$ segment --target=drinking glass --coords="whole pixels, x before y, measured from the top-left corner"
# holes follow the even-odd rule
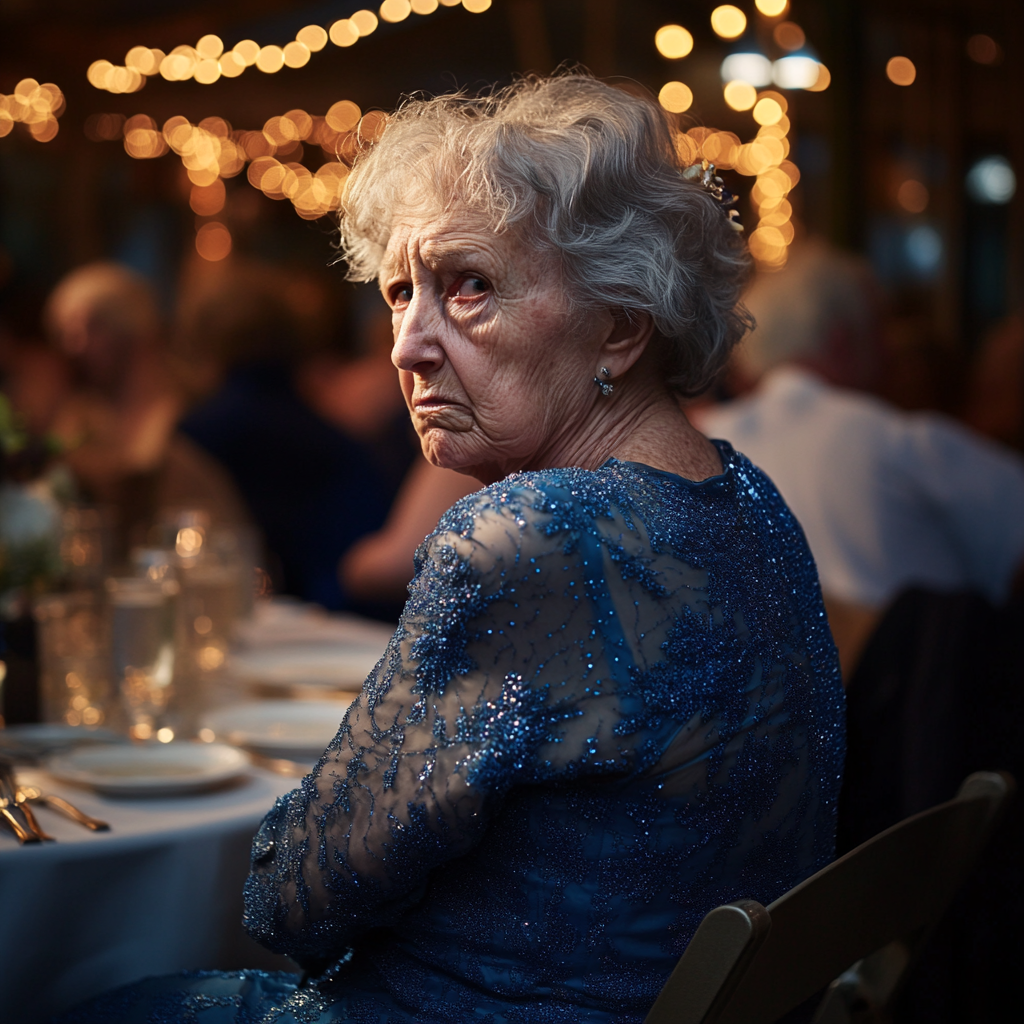
[[[120,693],[121,705],[127,717],[130,735],[138,740],[153,737],[163,740],[173,739],[176,714],[171,700],[175,695],[175,602],[178,586],[175,580],[155,580],[144,577],[116,577],[106,579],[106,589],[109,608],[112,670]]]
[[[46,595],[37,599],[33,609],[38,631],[42,712],[45,722],[61,722],[75,726],[117,725],[118,709],[112,693],[109,636],[101,594],[94,589]]]

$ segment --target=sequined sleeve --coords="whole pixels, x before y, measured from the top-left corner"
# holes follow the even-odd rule
[[[603,568],[600,557],[588,557],[587,544],[570,516],[559,515],[559,497],[525,491],[511,499],[484,491],[457,504],[418,554],[418,570],[399,629],[315,771],[267,816],[254,843],[254,867],[246,888],[246,922],[252,936],[270,948],[299,958],[336,958],[361,931],[387,924],[417,899],[428,873],[474,847],[510,787],[568,776],[627,772],[633,763],[632,739],[615,732],[622,716],[612,679],[627,668],[596,642],[593,596]]]

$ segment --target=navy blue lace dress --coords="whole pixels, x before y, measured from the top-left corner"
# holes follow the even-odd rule
[[[419,1024],[639,1024],[703,915],[717,904],[748,896],[767,904],[833,857],[836,803],[844,752],[843,694],[814,564],[800,529],[768,478],[720,441],[724,472],[699,484],[643,465],[610,460],[596,471],[561,469],[514,475],[455,504],[418,552],[416,574],[398,631],[314,772],[269,812],[253,844],[253,869],[245,890],[247,928],[257,940],[313,969],[320,979],[297,989],[294,977],[256,972],[206,973],[151,980],[109,994],[68,1016],[68,1021],[233,1022],[415,1022]]]

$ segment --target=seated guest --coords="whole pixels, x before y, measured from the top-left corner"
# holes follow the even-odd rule
[[[145,532],[162,507],[202,507],[218,524],[238,523],[245,514],[230,481],[214,462],[175,429],[185,403],[166,361],[165,339],[155,292],[142,275],[116,263],[92,263],[74,270],[59,282],[48,299],[43,317],[51,343],[66,359],[71,372],[59,397],[50,402],[50,422],[35,424],[39,430],[51,433],[62,443],[66,460],[86,498],[116,508],[122,545],[145,541]]]
[[[864,392],[873,379],[879,331],[867,269],[855,259],[813,241],[796,246],[784,270],[756,278],[744,301],[758,324],[736,354],[739,373],[757,384],[743,399],[701,410],[695,420],[709,437],[727,438],[770,476],[799,520],[815,558],[835,637],[847,676],[883,610],[902,591],[914,585],[946,591],[974,589],[996,603],[1005,601],[1024,558],[1024,463],[1019,456],[937,413],[905,413]]]
[[[687,422],[676,397],[706,388],[747,325],[736,305],[747,260],[714,183],[680,165],[671,124],[656,104],[581,75],[528,79],[479,100],[457,95],[407,101],[352,170],[340,230],[352,277],[378,280],[394,315],[394,361],[427,460],[484,481],[483,489],[455,503],[417,553],[415,578],[397,633],[312,775],[274,807],[258,831],[245,896],[249,932],[307,968],[309,983],[253,972],[154,979],[99,999],[72,1018],[78,1021],[312,1021],[467,1022],[564,1021],[640,1024],[705,912],[744,895],[768,903],[831,860],[844,741],[842,688],[811,557],[801,531],[768,478],[726,443],[710,443]]]
[[[480,485],[473,478],[419,459],[410,468],[382,529],[360,539],[344,555],[338,568],[343,589],[358,598],[391,601],[403,599],[414,572],[414,553],[426,535],[432,531],[441,516],[454,502],[475,490]]]
[[[204,365],[213,382],[209,394],[186,415],[181,429],[230,473],[264,536],[277,589],[334,610],[349,609],[396,620],[402,601],[359,600],[339,589],[337,561],[356,539],[381,527],[415,450],[387,349],[371,346],[367,355],[347,361],[327,350],[315,282],[268,266],[242,263],[186,295],[179,318],[178,355],[193,368]],[[339,411],[331,396],[342,386],[352,391],[349,408]]]

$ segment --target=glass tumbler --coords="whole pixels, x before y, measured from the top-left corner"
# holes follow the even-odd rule
[[[45,721],[87,727],[116,724],[118,710],[112,693],[109,636],[101,594],[94,589],[45,595],[35,601],[33,609],[38,632],[42,713]]]
[[[132,577],[107,578],[106,587],[110,626],[111,664],[120,695],[121,706],[128,720],[129,733],[133,738],[143,740],[153,737],[163,740],[173,739],[172,700],[175,695],[175,600],[178,590],[177,581]]]

